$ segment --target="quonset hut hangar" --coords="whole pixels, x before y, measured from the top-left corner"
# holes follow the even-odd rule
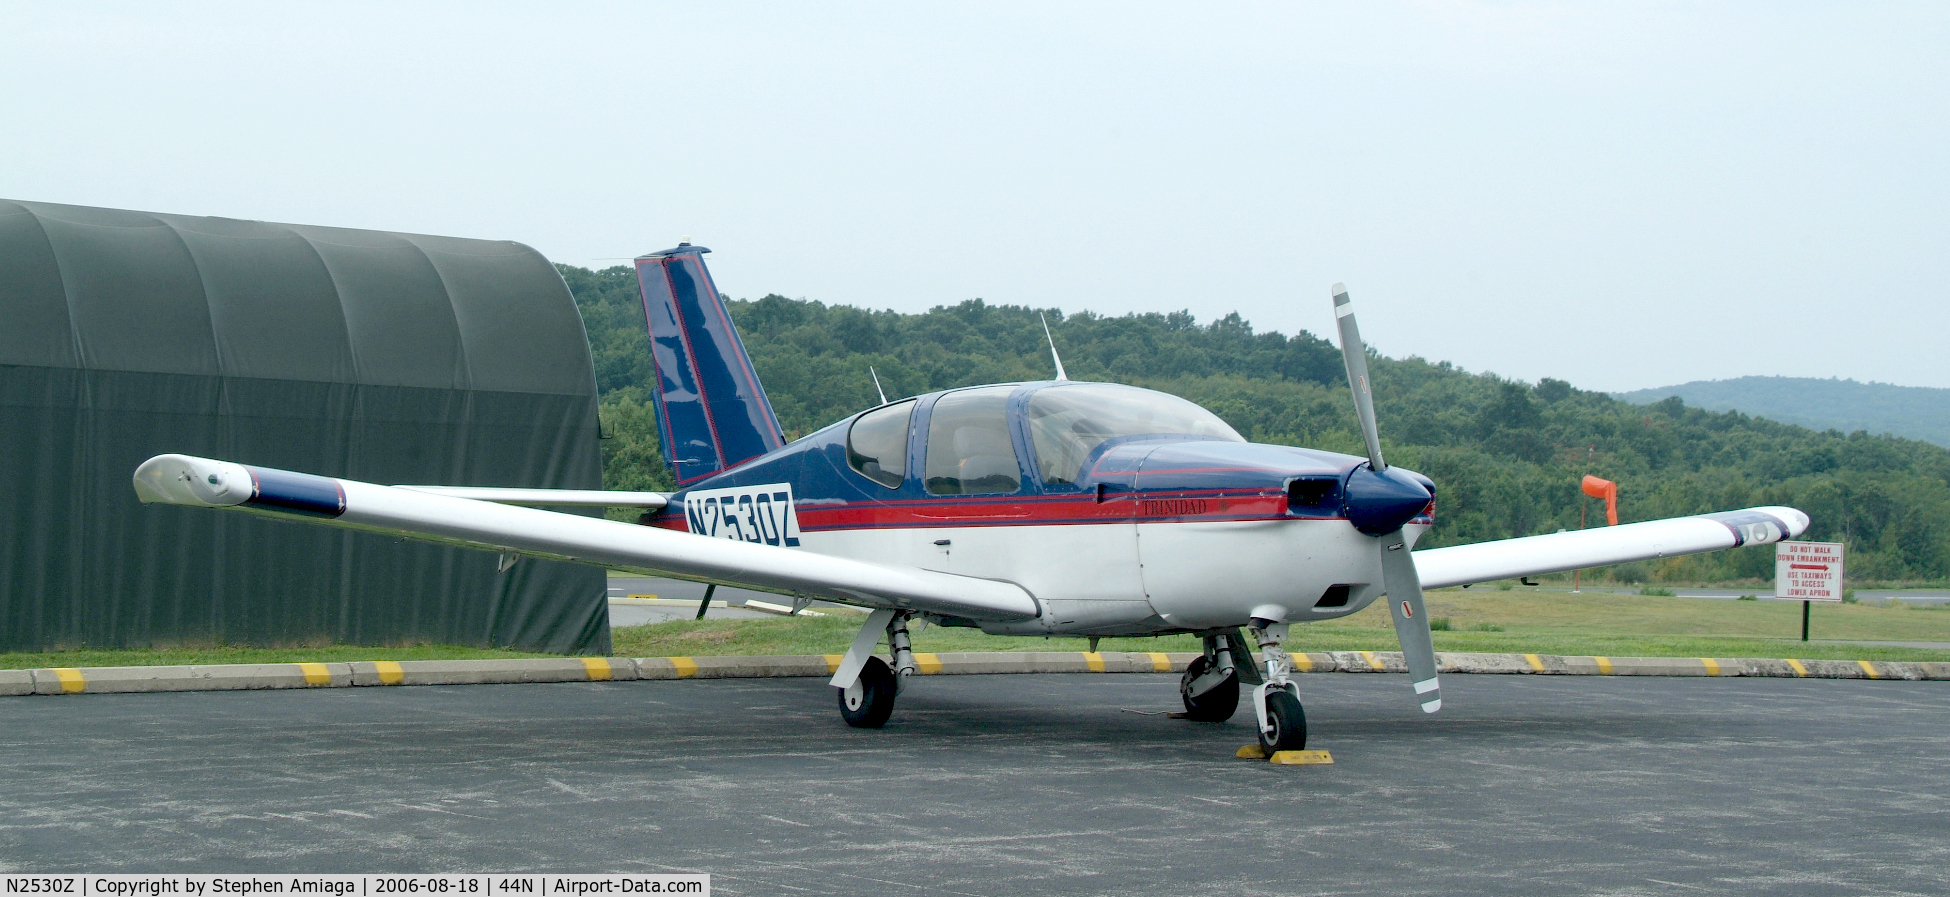
[[[256,645],[445,643],[578,653],[610,650],[602,570],[529,558],[501,571],[490,553],[174,507],[139,505],[130,482],[135,466],[157,453],[182,452],[380,483],[599,489],[601,477],[596,391],[587,339],[572,296],[551,264],[533,249],[514,243],[0,200],[0,650],[200,644]]]

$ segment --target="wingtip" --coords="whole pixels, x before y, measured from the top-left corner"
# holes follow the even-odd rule
[[[163,454],[144,461],[133,474],[133,485],[139,501],[146,504],[171,504],[213,508],[234,506],[249,500],[253,495],[252,475],[243,466],[228,462],[178,454]]]

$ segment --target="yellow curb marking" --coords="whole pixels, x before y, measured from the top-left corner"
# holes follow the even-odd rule
[[[1100,673],[1105,671],[1105,664],[1102,654],[1097,652],[1083,652],[1082,655],[1090,671]]]
[[[1602,675],[1611,675],[1614,671],[1613,665],[1609,657],[1599,656],[1594,656],[1593,659]]]
[[[328,666],[324,663],[308,662],[301,662],[297,664],[308,686],[331,685],[332,677]]]
[[[1296,655],[1289,655],[1294,670],[1298,672],[1312,672],[1314,663],[1310,654],[1303,653]]]
[[[1162,672],[1170,672],[1172,667],[1171,662],[1167,654],[1162,652],[1148,652],[1148,655],[1152,661],[1155,671]]]
[[[844,655],[838,655],[828,654],[823,656],[829,674],[837,672],[840,664],[844,660]]]
[[[1786,659],[1786,663],[1793,669],[1798,677],[1806,677],[1810,674],[1800,660],[1796,659]]]
[[[1880,675],[1871,662],[1863,660],[1856,661],[1869,677],[1873,679],[1880,679]]]
[[[585,668],[589,679],[593,681],[600,680],[608,680],[612,679],[613,672],[607,658],[585,657],[580,659]]]
[[[1330,752],[1323,750],[1289,750],[1275,752],[1269,759],[1274,765],[1330,765],[1334,762]]]
[[[914,656],[920,672],[924,674],[937,674],[941,672],[943,666],[937,654],[916,652]]]
[[[80,693],[84,691],[86,686],[86,679],[79,669],[73,668],[53,668],[51,670],[60,682],[63,693],[69,694]]]
[[[1707,676],[1720,676],[1720,666],[1718,662],[1711,658],[1698,658],[1703,663]]]
[[[390,661],[374,661],[373,665],[382,684],[389,685],[397,685],[402,683],[404,679],[404,673],[399,663]]]
[[[1361,651],[1360,654],[1373,670],[1385,670],[1385,664],[1371,651]]]
[[[685,678],[694,676],[697,670],[697,665],[691,657],[670,657],[669,659],[676,671],[679,678]]]
[[[1254,743],[1242,747],[1235,753],[1235,757],[1240,759],[1265,760],[1266,756],[1262,747],[1258,744]]]
[[[1539,655],[1534,653],[1522,655],[1533,671],[1540,672],[1544,672],[1546,668]]]

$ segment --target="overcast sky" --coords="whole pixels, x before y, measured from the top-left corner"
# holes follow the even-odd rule
[[[1950,5],[1798,3],[1004,4],[87,4],[0,2],[0,197],[513,240],[565,263],[598,267],[690,237],[707,246],[722,290],[911,311],[968,299],[1115,314],[1190,308],[1203,321],[1237,309],[1262,330],[1333,332],[1328,285],[1349,284],[1368,340],[1387,355],[1417,355],[1526,380],[1555,375],[1587,389],[1621,390],[1752,374],[1841,377],[1950,388]]]

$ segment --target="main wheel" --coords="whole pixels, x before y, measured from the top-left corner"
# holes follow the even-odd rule
[[[1185,710],[1185,718],[1197,721],[1220,722],[1227,720],[1236,712],[1240,695],[1238,678],[1236,674],[1201,695],[1194,696],[1191,692],[1192,682],[1209,670],[1209,659],[1201,655],[1189,664],[1181,679],[1181,697]]]
[[[850,688],[836,689],[841,715],[849,726],[864,728],[880,728],[889,720],[893,709],[897,692],[895,675],[885,662],[876,656],[866,661],[855,684]]]
[[[1262,731],[1259,736],[1260,745],[1268,756],[1278,751],[1304,749],[1306,741],[1306,725],[1301,702],[1291,693],[1283,689],[1276,691],[1269,690],[1267,697],[1267,717],[1272,731]]]

